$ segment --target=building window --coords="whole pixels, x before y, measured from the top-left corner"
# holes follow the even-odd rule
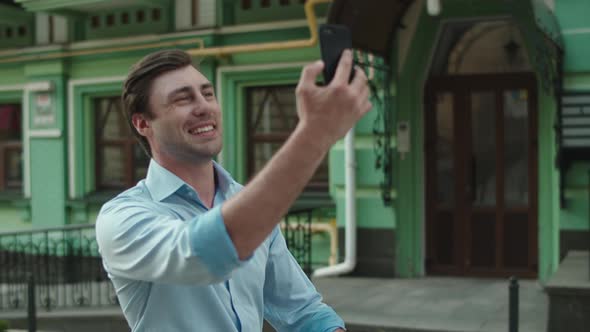
[[[91,19],[91,26],[92,28],[96,28],[100,27],[100,17],[98,16],[92,16]]]
[[[295,91],[295,85],[281,86],[252,87],[247,89],[247,120],[248,126],[247,130],[248,140],[247,144],[248,152],[248,176],[252,177],[264,166],[287,139],[297,125],[298,119],[296,110]],[[305,189],[305,193],[328,193],[329,185],[329,179],[328,158],[326,157]]]
[[[145,19],[145,12],[142,10],[138,10],[136,13],[136,19],[137,23],[143,23]]]
[[[159,21],[161,17],[161,10],[157,8],[153,9],[152,10],[152,20],[155,21]]]
[[[106,16],[106,25],[109,26],[113,26],[115,23],[115,18],[114,14],[110,14]]]
[[[22,192],[23,167],[22,162],[22,136],[21,113],[21,106],[18,104],[0,104],[0,191],[9,191]]]
[[[146,175],[149,162],[149,158],[131,133],[123,114],[120,96],[94,98],[95,116],[95,133],[96,187],[97,191],[112,190],[122,190],[133,186]]]
[[[129,24],[129,13],[127,12],[125,12],[121,14],[121,23],[124,24]]]

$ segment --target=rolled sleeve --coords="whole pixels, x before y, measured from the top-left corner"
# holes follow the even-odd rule
[[[236,268],[245,262],[239,259],[237,251],[227,231],[221,211],[221,205],[218,205],[199,218],[198,222],[192,224],[190,230],[190,236],[191,246],[194,255],[200,258],[200,259],[214,276],[218,278],[222,278],[226,277]]]
[[[136,198],[124,197],[114,200],[104,205],[97,219],[96,226],[97,241],[104,265],[110,275],[128,279],[167,283],[197,284],[201,285],[217,283],[226,279],[232,271],[242,264],[226,230],[218,207],[198,215],[187,221],[163,213],[150,203],[138,202]]]

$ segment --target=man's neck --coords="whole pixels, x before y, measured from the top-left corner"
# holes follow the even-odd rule
[[[189,185],[196,190],[202,202],[206,207],[211,208],[213,205],[215,193],[215,172],[212,160],[189,164],[187,163],[174,162],[161,160],[156,160],[159,164],[177,176]]]

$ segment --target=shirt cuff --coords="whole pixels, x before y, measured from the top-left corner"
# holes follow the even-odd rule
[[[229,273],[246,261],[240,261],[237,251],[226,229],[221,211],[221,205],[218,205],[207,212],[195,218],[189,232],[191,247],[194,255],[198,257],[215,277],[221,278],[228,277]]]
[[[340,328],[346,330],[344,321],[333,311],[333,309],[325,305],[324,308],[314,315],[310,321],[302,330],[305,331],[311,331],[332,332]]]

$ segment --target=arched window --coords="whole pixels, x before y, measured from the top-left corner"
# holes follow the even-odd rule
[[[453,22],[446,25],[437,47],[432,69],[432,74],[437,76],[448,75],[483,74],[519,72],[525,72],[532,71],[522,36],[517,25],[510,21],[488,21],[486,22]]]

